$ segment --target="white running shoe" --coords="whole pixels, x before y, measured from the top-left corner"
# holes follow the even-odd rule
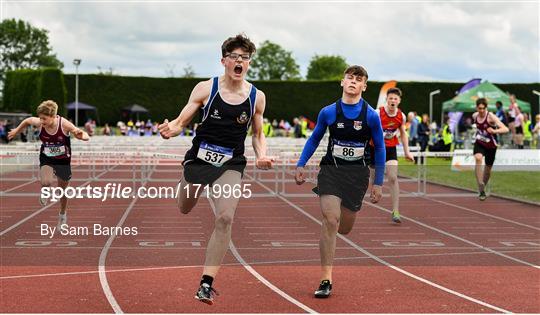
[[[67,214],[65,213],[63,214],[59,214],[59,217],[57,229],[60,230],[62,226],[62,225],[66,224],[67,226]]]
[[[46,198],[42,197],[41,193],[39,197],[39,202],[41,206],[46,206],[48,202],[48,198]]]

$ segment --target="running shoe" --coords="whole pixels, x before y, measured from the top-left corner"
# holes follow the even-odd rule
[[[320,284],[318,289],[315,292],[315,298],[327,298],[330,296],[332,288],[332,285],[329,280],[322,280]]]
[[[58,226],[57,229],[60,230],[62,226],[62,225],[67,224],[67,214],[65,213],[63,214],[59,214]]]
[[[200,301],[209,305],[213,305],[213,299],[215,295],[219,295],[217,291],[209,285],[206,283],[201,284],[201,285],[196,293],[195,298],[196,299]]]
[[[46,198],[42,197],[41,193],[39,197],[39,202],[41,206],[46,206],[48,202],[48,198]]]
[[[392,221],[396,223],[401,223],[399,211],[397,210],[393,210],[392,213]]]
[[[487,197],[485,191],[480,191],[479,196],[479,200],[481,201],[485,201]]]

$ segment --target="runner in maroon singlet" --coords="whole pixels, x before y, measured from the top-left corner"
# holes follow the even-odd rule
[[[473,153],[475,158],[475,171],[479,192],[479,199],[482,201],[486,199],[485,188],[489,180],[492,167],[494,163],[497,147],[497,143],[494,134],[499,134],[506,133],[510,130],[499,120],[495,114],[487,111],[487,101],[485,98],[481,98],[476,101],[477,112],[473,113],[473,120],[477,129]],[[482,161],[485,156],[485,166],[482,172]]]
[[[53,175],[57,176],[58,186],[64,189],[67,187],[71,178],[71,157],[70,132],[75,138],[86,141],[89,140],[88,134],[74,126],[71,122],[57,115],[58,106],[54,101],[48,100],[40,104],[37,109],[37,115],[40,117],[30,117],[22,121],[18,127],[10,131],[8,135],[9,140],[13,139],[20,132],[30,125],[40,129],[39,137],[42,142],[40,150],[40,178],[42,187],[48,187],[52,185],[53,181]],[[61,209],[59,213],[59,218],[58,229],[67,222],[66,208],[67,204],[67,198],[63,196],[60,200],[61,204]],[[44,207],[48,199],[42,198],[40,193],[39,201]]]

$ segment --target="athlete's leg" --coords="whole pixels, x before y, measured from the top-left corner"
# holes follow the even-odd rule
[[[386,162],[386,177],[388,181],[388,185],[390,192],[392,203],[392,210],[399,210],[399,186],[397,178],[398,170],[398,160],[390,160]]]
[[[52,186],[54,178],[54,171],[52,167],[48,165],[42,165],[40,169],[40,177],[41,187],[48,187]]]
[[[486,165],[484,168],[483,178],[483,182],[486,187],[490,178],[492,166],[490,165]]]
[[[222,260],[228,249],[231,236],[233,218],[240,198],[229,196],[223,197],[223,190],[231,189],[236,186],[241,185],[241,173],[233,170],[228,170],[218,179],[214,182],[214,186],[220,187],[222,194],[212,199],[215,206],[215,225],[214,230],[208,244],[206,252],[205,267],[204,265],[203,275],[214,277],[219,270]]]
[[[183,176],[179,184],[177,201],[180,212],[184,214],[188,214],[193,208],[196,204],[200,195],[204,190],[204,186],[200,184],[192,184],[187,182]]]
[[[354,225],[357,213],[345,207],[341,206],[341,211],[339,225],[338,233],[342,234],[344,235],[349,233],[352,229]]]
[[[320,241],[321,269],[321,280],[332,280],[332,268],[336,243],[336,235],[340,224],[341,208],[341,198],[333,195],[321,195],[320,198],[321,209],[323,217],[322,222]]]
[[[64,196],[61,197],[60,201],[61,205],[60,214],[65,214],[67,205],[67,199],[64,194]],[[69,184],[69,180],[67,181],[65,181],[60,178],[58,178],[57,182],[59,187],[62,188],[63,192],[67,188]]]
[[[54,178],[54,171],[52,167],[48,165],[44,165],[40,167],[40,183],[42,188],[44,187],[48,187],[52,186]],[[41,190],[40,192],[39,203],[43,206],[47,205],[48,199],[46,198],[42,198],[41,195]]]
[[[475,172],[478,188],[480,192],[484,191],[485,184],[483,180],[483,167],[482,169],[483,154],[479,153],[474,154],[475,162]]]

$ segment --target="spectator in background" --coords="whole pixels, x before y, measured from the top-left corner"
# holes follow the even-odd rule
[[[511,133],[512,141],[513,145],[514,143],[516,131],[515,128],[515,119],[517,114],[516,111],[517,105],[515,97],[516,96],[512,94],[511,96],[510,94],[510,103],[508,112],[507,116],[508,122],[508,126]]]
[[[522,113],[523,117],[523,124],[522,122],[524,138],[523,143],[524,141],[524,147],[529,148],[531,147],[532,137],[532,132],[531,122],[527,113]]]
[[[267,118],[264,118],[263,123],[263,132],[266,137],[273,137],[273,129],[272,125]]]
[[[308,121],[306,117],[305,116],[301,116],[299,117],[301,129],[301,137],[306,138],[307,136]]]
[[[7,136],[7,132],[5,128],[5,124],[6,126],[5,120],[0,120],[0,139],[2,142],[7,143],[8,141]]]
[[[532,131],[533,137],[533,142],[535,142],[535,145],[537,149],[540,149],[540,114],[537,114],[535,118],[535,125]]]
[[[126,124],[122,121],[118,121],[117,123],[117,127],[118,127],[122,136],[125,136],[127,133],[127,128]]]
[[[130,119],[127,123],[127,135],[130,136],[131,136],[134,131],[134,127],[135,127],[134,123],[132,119]]]
[[[453,142],[453,135],[450,129],[449,122],[450,124],[450,119],[446,116],[445,123],[438,133],[439,136],[437,140],[434,144],[429,146],[429,151],[432,152],[450,152],[451,150],[451,146]]]
[[[109,123],[105,123],[103,130],[103,135],[109,136],[112,135],[111,129],[108,124]]]
[[[423,114],[422,117],[422,121],[418,126],[418,143],[420,146],[420,152],[425,152],[428,145],[430,133],[429,121],[429,117],[427,114]],[[423,162],[423,158],[420,162],[421,163]],[[418,162],[417,160],[414,161]]]
[[[501,101],[497,101],[496,104],[496,109],[497,107],[496,114],[497,118],[504,124],[507,125],[508,123],[507,115],[504,110],[503,107],[503,105]]]
[[[159,123],[158,122],[154,122],[154,124],[152,126],[152,135],[157,135],[158,131],[158,130]]]
[[[295,117],[293,120],[293,133],[295,138],[301,138],[302,136],[302,128],[301,124],[300,119]]]
[[[86,132],[89,136],[93,136],[94,134],[94,128],[91,119],[88,119],[84,126]]]
[[[502,102],[501,101],[497,101],[496,104],[496,109],[497,107],[496,114],[497,117],[503,124],[508,125],[508,120],[507,115],[503,108]],[[499,139],[497,139],[501,147],[502,146],[504,145],[504,134],[502,134],[497,137]]]
[[[418,139],[418,127],[419,123],[414,112],[409,112],[407,116],[408,124],[409,142],[409,146],[416,146]]]
[[[524,121],[523,115],[520,110],[518,106],[516,105],[514,109],[515,111],[514,130],[514,136],[513,138],[515,146],[519,149],[523,149],[524,147],[524,138],[523,119]]]

